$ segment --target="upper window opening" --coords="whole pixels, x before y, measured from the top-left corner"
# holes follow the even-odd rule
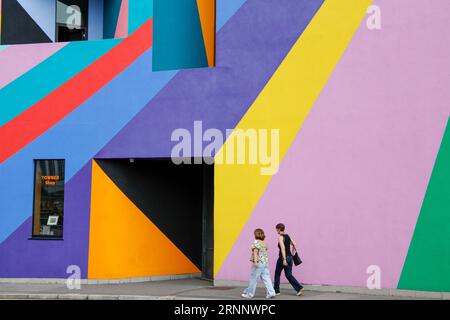
[[[1,31],[0,36],[0,45],[61,42],[121,38],[128,36],[128,0],[0,0]]]
[[[154,29],[153,40],[153,71],[184,69],[189,68],[214,67],[215,63],[215,36],[216,0],[153,0]]]
[[[56,42],[80,41],[88,39],[88,0],[57,0],[56,17]]]

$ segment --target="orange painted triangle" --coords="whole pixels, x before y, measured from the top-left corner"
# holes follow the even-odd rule
[[[197,5],[202,28],[203,35],[206,52],[208,60],[208,66],[212,68],[215,64],[215,32],[216,34],[215,26],[216,4],[216,0],[197,0]]]
[[[201,272],[125,195],[103,171],[95,161],[92,161],[92,183],[89,253],[88,279],[112,279],[195,273]]]

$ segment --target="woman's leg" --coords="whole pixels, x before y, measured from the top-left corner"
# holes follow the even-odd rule
[[[280,279],[283,268],[283,263],[281,258],[278,258],[276,266],[275,274],[274,279],[274,289],[276,293],[280,293]]]
[[[303,287],[292,274],[292,272],[293,262],[292,257],[288,256],[287,258],[288,266],[284,268],[285,272],[285,276],[296,292],[299,292]]]
[[[261,273],[261,278],[266,288],[266,297],[268,298],[272,297],[276,295],[275,292],[270,276],[270,273],[268,265],[264,265],[264,266]]]
[[[260,268],[254,265],[252,265],[250,276],[249,285],[247,289],[245,289],[244,293],[245,293],[251,297],[253,297],[255,294],[256,289],[257,285],[257,278],[260,276],[261,272]]]

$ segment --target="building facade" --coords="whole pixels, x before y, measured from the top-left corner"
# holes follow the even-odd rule
[[[445,28],[450,5],[447,0],[340,0],[0,0],[0,181],[0,278],[65,279],[76,269],[83,280],[123,279],[198,274],[217,281],[247,281],[253,229],[262,227],[267,234],[272,272],[277,255],[275,225],[282,221],[299,246],[303,264],[293,272],[305,284],[450,291],[450,152],[449,103],[450,37]]]

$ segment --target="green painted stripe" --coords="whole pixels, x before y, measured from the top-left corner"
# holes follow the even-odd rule
[[[450,119],[449,121],[442,142],[428,187],[422,208],[410,246],[400,279],[398,286],[399,289],[432,291],[450,291],[450,175]]]
[[[23,75],[0,90],[0,104],[1,108],[0,119],[0,125],[3,125],[39,101],[73,77],[102,56],[120,42],[120,38],[111,40],[93,41],[86,42],[82,41],[70,43],[50,57]]]
[[[7,46],[5,45],[0,45],[0,52],[7,48]]]

